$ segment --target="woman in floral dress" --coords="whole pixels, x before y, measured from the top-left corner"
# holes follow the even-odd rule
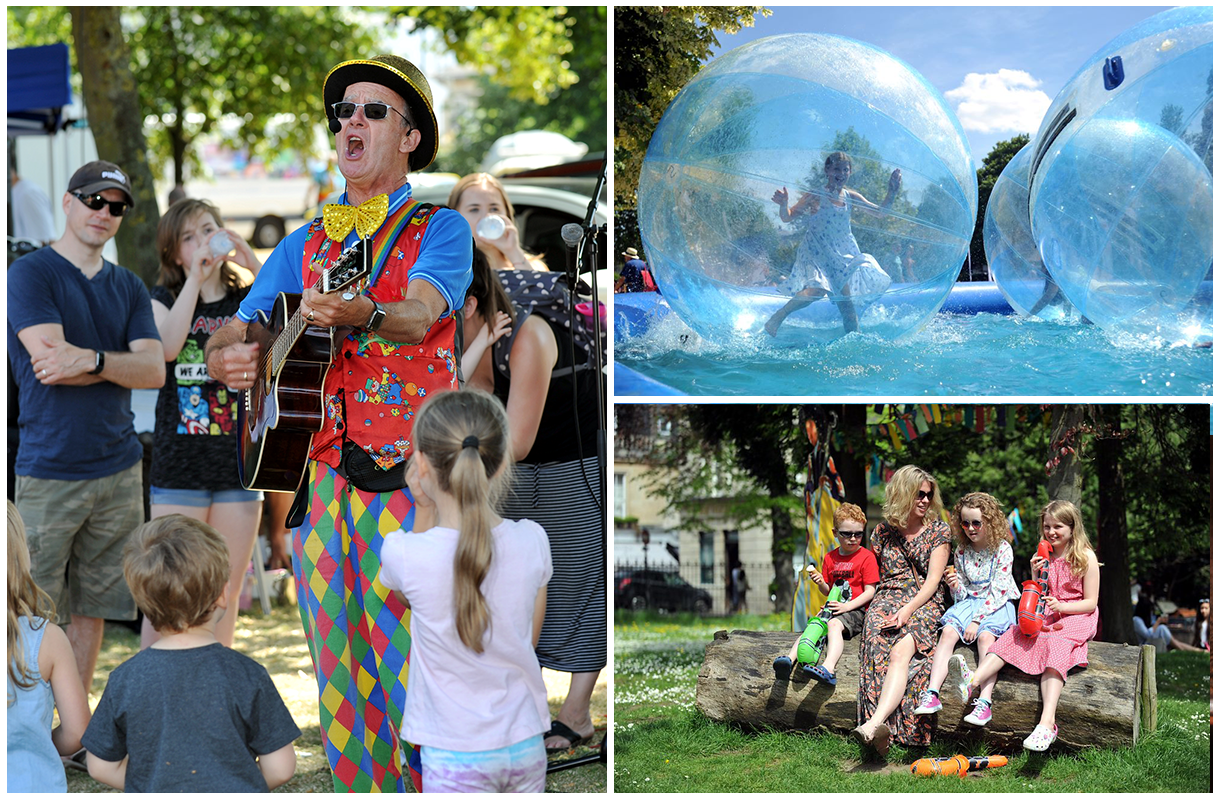
[[[921,692],[927,687],[940,619],[944,612],[940,583],[949,557],[950,528],[941,518],[943,507],[935,477],[912,464],[898,469],[887,486],[883,512],[886,521],[876,526],[871,543],[880,567],[881,580],[866,613],[860,653],[861,672],[857,727],[852,735],[884,757],[892,738],[904,745],[925,746],[931,743],[932,718],[915,714]]]

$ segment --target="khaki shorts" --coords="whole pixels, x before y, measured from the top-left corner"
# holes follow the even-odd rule
[[[136,606],[123,576],[123,549],[129,535],[144,522],[142,475],[142,464],[138,462],[130,468],[108,477],[78,481],[70,481],[17,476],[15,501],[27,530],[33,579],[56,603],[58,625],[69,624],[71,615],[117,620],[136,619]]]
[[[863,630],[865,614],[865,609],[860,608],[832,618],[839,621],[843,626],[843,639],[846,641],[858,636]]]

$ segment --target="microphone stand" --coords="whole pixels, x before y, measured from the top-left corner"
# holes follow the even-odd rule
[[[597,440],[598,470],[602,501],[600,505],[602,520],[605,525],[607,412],[604,388],[603,334],[597,285],[598,257],[598,233],[605,233],[605,226],[594,226],[594,218],[600,194],[605,185],[607,160],[604,156],[602,169],[594,188],[584,221],[581,225],[581,237],[574,247],[564,238],[569,252],[567,277],[571,296],[574,292],[580,275],[584,270],[591,274],[594,338],[593,356],[596,370],[596,393],[599,416]],[[606,742],[608,731],[596,753],[554,763],[548,762],[547,774],[599,762],[607,767]],[[603,532],[601,552],[603,575],[606,571],[608,532]],[[573,390],[575,399],[575,373],[573,373]],[[574,302],[569,308],[570,315],[574,312]],[[576,324],[570,317],[570,325]],[[571,258],[574,248],[576,257]]]

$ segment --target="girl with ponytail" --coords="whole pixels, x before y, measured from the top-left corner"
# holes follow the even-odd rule
[[[504,520],[493,509],[509,471],[511,440],[505,410],[493,396],[475,389],[434,394],[423,406],[414,421],[414,452],[406,475],[415,503],[413,532],[396,531],[386,536],[381,554],[380,582],[411,608],[411,669],[401,738],[420,747],[424,792],[544,792],[546,759],[542,735],[551,728],[546,692],[535,650],[545,611],[546,589],[553,570],[546,532],[531,520]]]

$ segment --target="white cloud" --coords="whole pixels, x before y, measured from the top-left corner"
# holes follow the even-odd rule
[[[987,133],[1008,132],[1034,134],[1051,102],[1047,94],[1039,89],[1041,82],[1023,70],[1001,69],[993,74],[968,73],[960,86],[945,93],[945,97],[955,106],[955,110],[965,130]]]

